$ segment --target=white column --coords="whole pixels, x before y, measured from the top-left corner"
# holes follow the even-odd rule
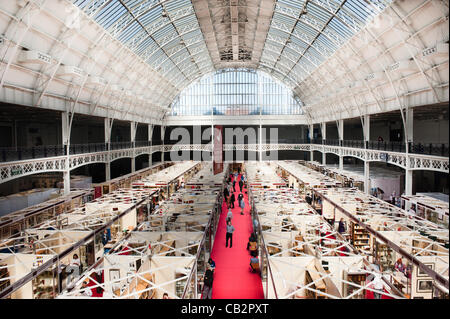
[[[131,172],[135,172],[135,140],[137,128],[137,122],[130,122],[130,137],[132,145],[133,151],[132,149],[131,166]]]
[[[413,109],[411,108],[409,108],[406,113],[406,141],[409,142],[413,142],[413,123],[414,119],[413,114]]]
[[[343,160],[344,156],[343,155],[339,155],[339,169],[342,170],[343,170]]]
[[[153,130],[153,126],[152,124],[148,124],[148,141],[152,141]],[[152,153],[150,153],[148,157],[149,165],[150,168],[152,165]],[[152,143],[149,144],[152,145]]]
[[[344,135],[344,121],[345,120],[341,119],[337,121],[338,130],[338,134],[341,146],[343,145]],[[344,156],[342,155],[340,155],[339,158],[339,169],[342,170],[343,170],[343,160]]]
[[[314,136],[313,133],[313,125],[311,125],[313,124],[309,125],[309,136],[310,142],[311,144]],[[313,152],[314,151],[310,150],[310,160],[312,163],[314,159],[313,158]]]
[[[370,178],[369,161],[364,161],[364,192],[367,194],[371,193],[370,192]]]
[[[107,160],[105,163],[105,180],[107,181],[111,179],[110,156],[110,142],[112,129],[113,119],[108,118],[104,118],[104,126],[105,132],[104,130],[105,141],[107,153]]]
[[[164,159],[164,143],[165,129],[166,127],[165,126],[161,126],[161,132],[162,148],[161,157],[161,161],[163,164],[165,160]]]
[[[409,169],[408,168],[405,172],[405,195],[413,195],[412,190],[413,172],[413,170]],[[407,162],[409,162],[408,160]]]
[[[259,131],[259,160],[261,163],[262,159],[262,125],[260,120]]]
[[[62,125],[62,140],[67,152],[66,156],[67,155],[65,163],[65,169],[63,173],[64,195],[66,195],[70,193],[70,173],[69,162],[70,156],[69,152],[70,144],[70,128],[69,113],[67,112],[63,112],[61,113]]]
[[[406,163],[407,167],[411,167],[410,165],[409,148],[408,146],[409,142],[413,142],[413,109],[408,109],[406,115],[406,127],[405,131],[406,149]],[[405,195],[413,195],[412,189],[413,179],[413,170],[409,169],[405,169]]]
[[[369,194],[371,185],[370,184],[370,178],[369,161],[364,161],[364,190],[366,194]],[[364,115],[364,123],[363,130],[365,147],[366,149],[366,144],[370,139],[370,115]]]
[[[322,139],[323,142],[322,143],[324,146],[325,142],[324,142],[326,139],[326,123],[324,122],[325,123],[321,123]],[[322,148],[322,165],[326,165],[326,154],[323,145]]]
[[[364,125],[363,130],[365,145],[370,139],[370,115],[364,115]]]
[[[214,148],[215,142],[214,138],[215,138],[214,122],[212,120],[211,129],[211,162],[214,163]],[[213,115],[213,112],[212,113]]]

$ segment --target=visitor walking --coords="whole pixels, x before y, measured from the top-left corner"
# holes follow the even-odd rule
[[[223,194],[224,194],[224,198],[225,202],[229,203],[228,202],[229,192],[227,185],[224,189]]]
[[[211,299],[212,297],[213,276],[213,270],[208,266],[206,267],[208,268],[206,271],[204,277],[204,287],[203,292],[202,299]]]
[[[227,222],[232,220],[233,216],[231,209],[229,209],[227,215],[226,220]]]
[[[244,215],[245,202],[243,198],[242,198],[239,203],[239,205],[241,209],[241,210],[240,214],[243,215]]]
[[[240,191],[242,194],[244,182],[243,183],[242,178],[239,182]]]
[[[227,228],[226,235],[226,248],[228,247],[228,243],[230,240],[230,248],[232,248],[232,239],[233,233],[235,230],[234,226],[232,226],[231,221],[230,219],[227,223],[226,230]]]
[[[234,210],[235,206],[235,202],[236,200],[235,195],[233,192],[230,197],[230,202],[231,208],[233,208]]]

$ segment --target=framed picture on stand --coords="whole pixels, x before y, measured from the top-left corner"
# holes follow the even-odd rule
[[[417,268],[417,277],[429,277],[429,275],[423,271],[423,270],[418,267]],[[424,265],[428,267],[432,270],[434,270],[434,263],[424,263]]]
[[[417,282],[417,286],[416,291],[419,293],[423,293],[432,292],[433,285],[433,281],[432,280],[428,280],[418,279]]]

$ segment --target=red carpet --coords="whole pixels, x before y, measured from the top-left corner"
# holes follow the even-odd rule
[[[247,245],[248,239],[252,231],[252,224],[248,199],[246,187],[243,190],[245,204],[244,215],[240,215],[240,209],[238,205],[237,198],[239,194],[239,186],[237,182],[235,187],[236,191],[235,194],[236,200],[234,209],[232,209],[233,215],[232,224],[235,228],[233,235],[233,248],[225,248],[226,230],[226,215],[228,211],[225,201],[222,205],[222,210],[211,256],[216,264],[214,275],[212,299],[264,299],[264,295],[261,278],[259,274],[251,272],[250,265],[250,255],[247,249]]]
[[[374,299],[374,293],[372,291],[366,290],[366,299]],[[389,296],[383,295],[382,294],[381,299],[395,299]],[[385,288],[384,291],[385,293],[389,293]],[[369,287],[372,288],[374,287]]]
[[[329,239],[336,240],[336,237],[335,236],[330,233],[332,232],[327,232],[325,236],[326,239]],[[339,254],[341,256],[348,256],[348,255],[344,253],[344,252],[348,251],[347,250],[345,246],[341,247],[338,249],[343,252]]]
[[[92,297],[102,297],[103,295],[103,289],[100,289],[100,293],[97,292],[97,287],[91,289],[92,293]],[[90,278],[88,285],[87,285],[88,287],[97,285],[98,284],[91,279]],[[102,271],[101,279],[100,284],[104,282],[104,271]],[[96,275],[92,274],[91,273],[91,277],[94,277]]]

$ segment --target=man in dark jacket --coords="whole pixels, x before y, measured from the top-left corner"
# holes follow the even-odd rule
[[[309,206],[310,205],[312,204],[312,199],[310,195],[308,193],[305,197],[305,199]]]
[[[204,287],[203,292],[202,299],[211,299],[212,297],[213,276],[213,271],[208,267],[208,268],[205,273],[204,278]]]
[[[241,179],[239,182],[240,192],[242,193],[244,183]]]
[[[234,204],[235,200],[236,200],[235,195],[233,192],[231,195],[230,202],[230,206],[231,208],[235,208]]]
[[[224,191],[223,191],[225,202],[229,201],[228,200],[229,193],[228,188],[229,187],[224,187]]]

